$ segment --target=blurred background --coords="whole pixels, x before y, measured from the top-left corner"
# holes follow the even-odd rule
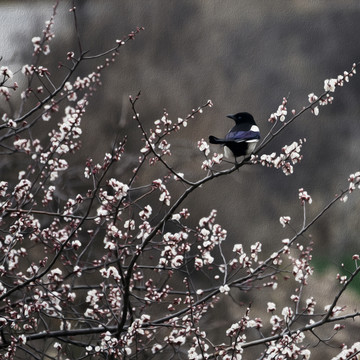
[[[234,124],[225,114],[247,111],[253,114],[264,136],[272,126],[267,120],[282,102],[282,98],[288,96],[288,110],[300,110],[308,104],[308,93],[320,95],[323,91],[324,79],[335,77],[360,60],[360,4],[359,0],[288,1],[284,0],[260,1],[243,0],[209,1],[198,0],[162,1],[77,1],[79,31],[83,47],[92,55],[112,47],[116,41],[140,25],[146,29],[122,49],[116,63],[103,73],[103,85],[92,98],[83,125],[83,147],[74,160],[82,167],[87,156],[100,160],[109,149],[115,134],[129,136],[127,166],[118,170],[119,177],[129,172],[136,164],[140,142],[139,130],[133,122],[128,97],[142,91],[137,109],[144,124],[149,129],[165,108],[172,120],[185,116],[193,109],[211,99],[214,105],[172,138],[172,166],[192,180],[201,174],[200,165],[203,159],[196,146],[198,140],[211,134],[221,136]],[[285,176],[281,171],[258,166],[245,167],[229,176],[220,178],[197,190],[196,196],[187,203],[195,223],[214,208],[219,209],[218,221],[228,232],[227,242],[231,244],[240,242],[249,245],[261,240],[265,254],[278,248],[281,240],[292,235],[291,230],[284,230],[279,223],[279,216],[292,216],[292,226],[298,230],[303,222],[302,211],[298,198],[298,189],[302,187],[312,196],[313,202],[307,209],[307,218],[311,219],[340,191],[347,188],[348,174],[360,170],[359,147],[360,125],[360,78],[357,74],[345,87],[336,90],[334,104],[321,108],[317,118],[309,112],[299,118],[265,149],[263,153],[280,152],[284,145],[306,138],[302,162],[295,166],[293,176]],[[303,244],[309,243],[309,234],[314,242],[313,265],[322,277],[338,271],[342,262],[346,263],[358,250],[360,195],[354,192],[346,204],[339,203],[307,233]],[[53,1],[13,1],[0,1],[1,65],[7,65],[14,73],[25,63],[31,63],[32,37],[41,35],[45,20],[49,19],[52,12]],[[55,21],[56,37],[51,44],[52,54],[45,60],[51,72],[56,73],[57,61],[65,61],[67,51],[77,50],[72,14],[68,13],[72,1],[61,1]],[[1,178],[7,177],[16,168],[15,158],[9,157],[0,164]],[[80,70],[82,76],[92,71],[94,63],[88,62]],[[317,288],[321,295],[330,290],[319,286],[325,282],[320,279]],[[7,110],[2,102],[1,111]],[[215,145],[212,151],[220,151]]]

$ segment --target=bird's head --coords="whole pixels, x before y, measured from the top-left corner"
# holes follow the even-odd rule
[[[227,117],[232,119],[237,123],[235,124],[244,123],[255,124],[255,122],[253,116],[249,113],[245,112],[241,112],[233,115],[227,115]]]

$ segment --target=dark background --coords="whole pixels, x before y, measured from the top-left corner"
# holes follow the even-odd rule
[[[223,135],[233,123],[224,115],[245,110],[253,114],[264,136],[272,126],[266,121],[282,102],[282,98],[289,95],[288,108],[298,111],[308,104],[308,93],[321,95],[324,79],[335,77],[359,61],[360,1],[265,1],[237,0],[215,1],[109,1],[80,1],[77,5],[80,34],[84,48],[94,54],[113,46],[115,39],[120,39],[138,26],[144,26],[145,30],[123,48],[116,63],[103,74],[103,85],[91,100],[83,126],[83,147],[73,160],[80,168],[87,157],[102,160],[116,134],[129,136],[127,165],[118,169],[118,176],[126,181],[128,173],[136,163],[140,145],[140,133],[133,121],[127,97],[142,92],[137,108],[146,127],[151,127],[154,120],[160,118],[165,107],[172,120],[188,115],[191,110],[211,99],[214,105],[172,138],[172,166],[193,180],[201,174],[200,165],[203,159],[196,146],[198,140],[211,134]],[[277,219],[283,215],[291,215],[294,228],[299,229],[303,220],[297,190],[303,186],[313,198],[313,204],[307,207],[309,220],[342,189],[347,188],[347,175],[360,169],[358,140],[360,133],[360,81],[357,74],[345,87],[336,90],[334,104],[321,108],[317,117],[308,112],[297,120],[262,152],[269,154],[301,138],[308,139],[303,148],[304,159],[295,168],[295,173],[287,178],[281,171],[258,166],[245,167],[229,176],[218,179],[198,190],[193,199],[187,202],[194,224],[214,208],[219,210],[218,221],[228,232],[229,252],[233,243],[251,244],[262,241],[264,252],[271,253],[279,247],[281,239],[291,236],[292,232],[283,230]],[[341,263],[358,251],[359,194],[354,193],[345,205],[340,202],[310,231],[314,245],[314,265],[316,270],[338,269]],[[14,73],[24,63],[31,63],[32,37],[39,36],[52,11],[53,1],[0,2],[2,65],[8,65]],[[56,73],[57,60],[65,61],[66,51],[77,50],[72,16],[68,12],[71,2],[65,1],[60,4],[55,22],[56,37],[51,44],[52,53],[47,60],[52,73]],[[18,170],[16,160],[9,156],[0,166],[2,179]],[[79,70],[82,76],[92,71],[94,63],[88,63]],[[69,174],[69,179],[81,182],[76,175]]]
[[[138,109],[145,126],[150,127],[166,107],[170,118],[185,117],[192,109],[211,99],[215,106],[199,117],[172,139],[173,165],[190,178],[197,175],[202,157],[196,146],[197,139],[207,138],[209,134],[223,135],[233,123],[224,115],[245,110],[253,114],[264,136],[270,128],[269,115],[276,110],[283,97],[289,95],[288,109],[298,111],[308,103],[307,95],[312,92],[319,95],[323,92],[323,81],[351,68],[352,63],[359,60],[360,4],[356,1],[271,1],[134,1],[82,1],[77,4],[80,34],[84,49],[94,54],[113,46],[115,39],[121,38],[137,26],[145,26],[145,31],[123,48],[117,61],[103,75],[103,87],[99,89],[92,100],[85,120],[82,152],[78,156],[81,165],[85,156],[101,159],[109,147],[116,133],[129,135],[130,160],[136,161],[139,145],[139,132],[132,120],[128,97],[142,91]],[[359,115],[360,111],[359,98],[360,82],[356,76],[344,87],[336,91],[334,104],[320,109],[318,118],[309,112],[300,118],[266,149],[263,153],[279,152],[284,145],[305,137],[307,141],[303,148],[304,159],[295,169],[295,174],[286,178],[281,171],[260,167],[252,167],[213,182],[200,191],[199,217],[216,206],[220,211],[220,221],[233,237],[271,242],[279,241],[278,217],[287,214],[301,222],[302,211],[298,204],[298,189],[303,186],[312,196],[314,201],[309,209],[309,217],[321,208],[341,189],[347,188],[347,175],[359,169],[358,142],[360,128]],[[40,35],[44,22],[52,12],[53,1],[28,2],[0,2],[4,31],[4,58],[1,65],[9,65],[14,73],[22,63],[31,63],[32,37]],[[314,231],[316,243],[321,250],[338,257],[339,252],[356,246],[358,210],[356,195],[344,206],[340,204]],[[55,21],[56,37],[51,44],[52,54],[45,60],[54,77],[58,61],[64,61],[66,51],[77,50],[72,17],[67,10],[71,4],[69,0],[60,3]],[[94,63],[88,62],[79,71],[84,75],[92,71]]]

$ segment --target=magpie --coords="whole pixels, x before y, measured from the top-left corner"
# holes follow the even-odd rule
[[[256,145],[260,138],[260,132],[258,127],[256,124],[252,115],[246,112],[242,112],[232,115],[227,115],[227,117],[233,119],[236,123],[234,127],[226,134],[225,138],[221,139],[214,136],[209,136],[209,142],[213,144],[220,144],[224,146],[224,152],[226,157],[230,158],[232,154],[235,158],[237,157],[250,155],[255,149]]]

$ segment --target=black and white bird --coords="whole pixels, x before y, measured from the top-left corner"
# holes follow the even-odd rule
[[[251,154],[255,149],[256,145],[260,138],[260,132],[258,127],[256,124],[252,115],[246,112],[242,112],[232,115],[227,115],[227,117],[233,119],[236,123],[234,127],[226,134],[225,138],[218,138],[214,136],[209,136],[209,142],[213,144],[220,144],[224,146],[224,152],[226,157],[231,158],[231,156],[236,158],[242,156],[247,156]]]

